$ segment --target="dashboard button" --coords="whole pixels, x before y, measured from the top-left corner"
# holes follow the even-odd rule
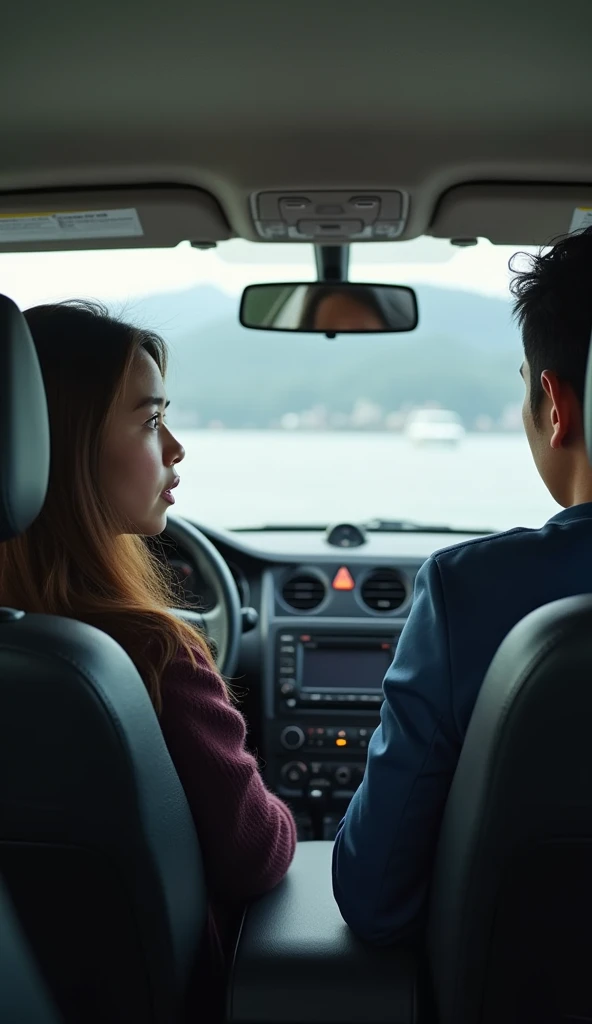
[[[293,693],[295,688],[295,683],[291,680],[287,680],[282,683],[281,687],[281,691],[282,695],[287,696]]]
[[[306,765],[301,762],[290,762],[282,767],[280,775],[283,781],[292,786],[302,786],[307,776],[308,772]]]
[[[324,802],[328,797],[331,791],[332,787],[330,779],[323,777],[314,777],[309,780],[308,789],[308,797],[315,802]]]
[[[305,736],[303,730],[298,726],[288,726],[283,729],[279,740],[286,749],[297,749],[303,745],[305,741]]]
[[[352,776],[352,772],[350,767],[346,765],[339,765],[335,770],[334,775],[335,781],[341,786],[346,786],[351,780]]]
[[[291,635],[284,634],[280,636],[280,641],[283,643],[293,643],[294,641],[294,637],[295,636]]]

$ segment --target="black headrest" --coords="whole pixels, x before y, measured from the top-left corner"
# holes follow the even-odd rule
[[[25,531],[41,511],[46,497],[50,462],[50,447],[48,413],[43,380],[35,347],[25,320],[15,303],[0,294],[0,541],[8,540]]]

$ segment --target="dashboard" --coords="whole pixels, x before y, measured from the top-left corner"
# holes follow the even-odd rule
[[[220,531],[194,524],[210,539],[228,564],[238,586],[243,608],[254,609],[245,619],[238,672],[228,682],[249,724],[249,745],[257,754],[266,784],[290,805],[298,825],[299,839],[333,839],[338,825],[364,773],[368,743],[379,722],[383,681],[412,603],[415,577],[423,561],[436,550],[478,535],[425,532],[366,532],[362,541],[348,523],[336,529]],[[188,598],[207,609],[216,598],[181,550],[164,549]]]

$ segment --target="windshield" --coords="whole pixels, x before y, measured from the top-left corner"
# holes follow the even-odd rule
[[[418,293],[419,328],[410,334],[340,336],[333,340],[319,336],[250,331],[237,322],[241,289],[249,283],[316,279],[312,246],[255,244],[236,239],[204,252],[183,244],[173,249],[0,255],[1,288],[23,308],[41,302],[85,297],[103,300],[111,311],[162,333],[173,353],[167,388],[171,402],[168,419],[186,449],[175,511],[205,525],[234,528],[269,524],[304,525],[375,519],[435,522],[461,528],[503,529],[517,525],[538,526],[558,509],[535,472],[521,425],[523,386],[519,373],[522,356],[519,334],[511,320],[508,260],[514,250],[483,241],[462,250],[445,241],[424,238],[408,242],[352,245],[349,278],[357,281],[411,284]]]

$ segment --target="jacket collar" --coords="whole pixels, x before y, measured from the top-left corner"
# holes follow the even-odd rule
[[[549,523],[565,523],[584,519],[588,519],[592,520],[592,501],[571,506],[561,511],[548,520]]]

